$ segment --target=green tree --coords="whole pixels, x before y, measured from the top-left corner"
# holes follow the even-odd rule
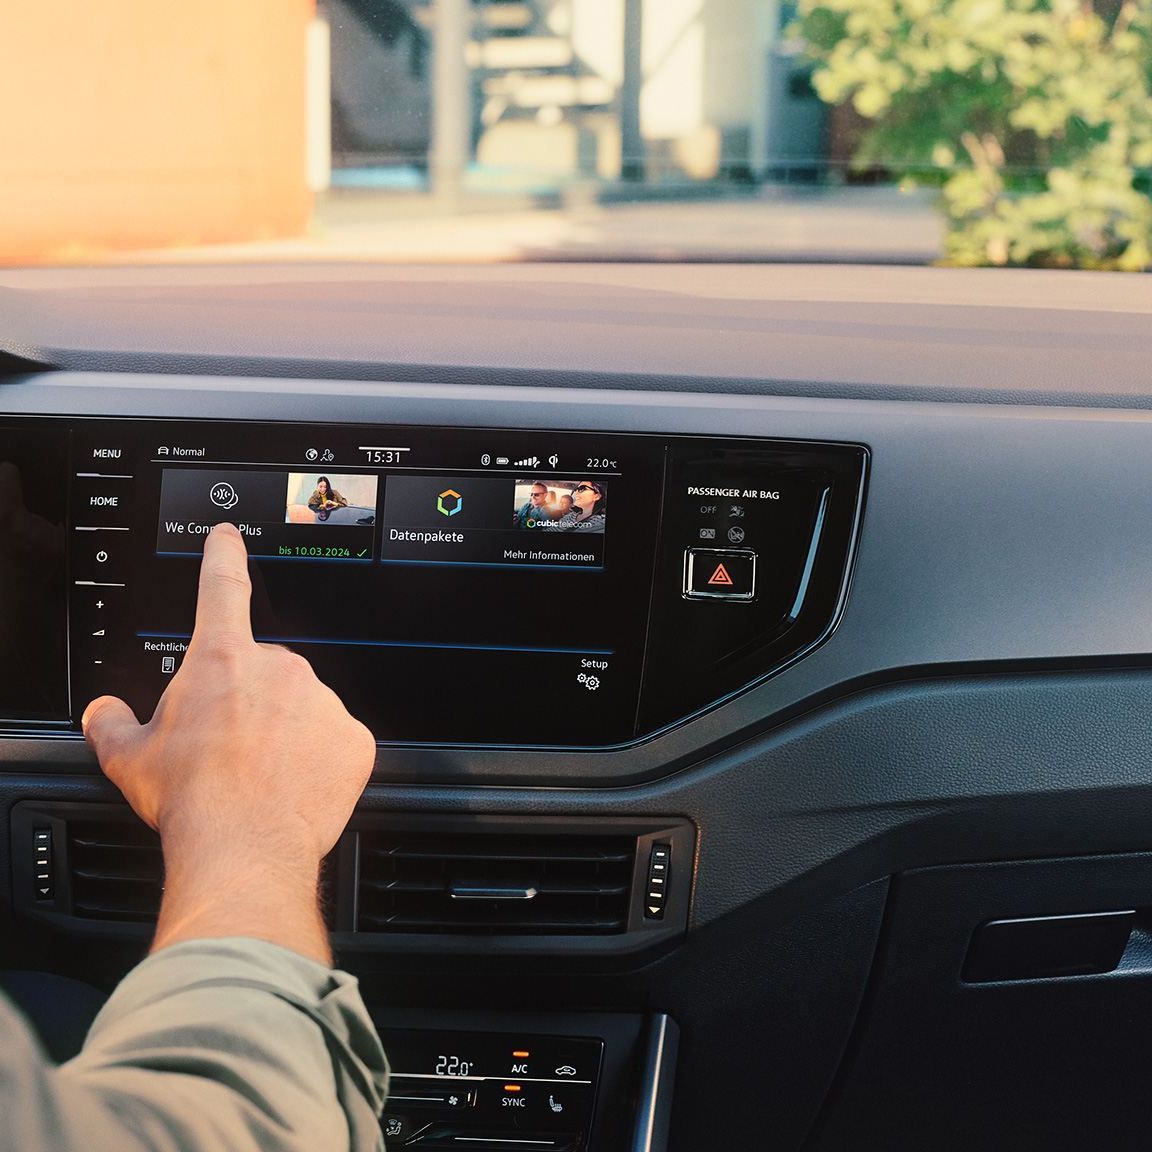
[[[901,175],[942,179],[942,205],[948,221],[947,258],[951,263],[1141,269],[1152,263],[1152,202],[1148,195],[1148,169],[1152,167],[1152,0],[917,0],[800,0],[800,29],[817,64],[812,81],[821,99],[833,104],[849,102],[871,125],[854,160],[861,165],[881,165]]]

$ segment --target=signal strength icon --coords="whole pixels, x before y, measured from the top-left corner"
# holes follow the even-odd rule
[[[540,466],[540,461],[538,457],[535,456],[518,460],[514,463],[513,467],[530,467],[534,468]]]

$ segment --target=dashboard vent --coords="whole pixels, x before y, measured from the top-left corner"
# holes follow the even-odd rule
[[[321,904],[338,947],[371,952],[469,954],[497,948],[509,954],[541,956],[574,949],[591,955],[632,953],[682,937],[687,925],[695,849],[695,827],[683,818],[361,812],[355,814],[321,870]],[[121,803],[17,801],[10,814],[11,900],[15,914],[85,938],[145,939],[154,928],[164,889],[164,865],[158,837]]]
[[[603,935],[627,930],[636,840],[634,836],[500,834],[480,832],[418,834],[363,828],[359,833],[359,865],[357,931],[371,933],[477,934],[500,935]]]
[[[85,919],[124,922],[154,922],[157,917],[163,886],[163,862],[158,835],[144,825],[134,821],[80,819],[67,821],[68,875],[73,915]]]

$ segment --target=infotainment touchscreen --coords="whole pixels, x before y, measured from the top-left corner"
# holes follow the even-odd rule
[[[115,430],[81,433],[77,525],[94,529],[77,546],[77,561],[91,583],[77,586],[75,603],[91,686],[115,687],[146,717],[183,658],[192,626],[199,557],[211,526],[226,519],[240,527],[252,559],[254,629],[260,642],[286,645],[301,653],[381,741],[498,743],[516,745],[604,744],[627,740],[635,730],[663,467],[662,445],[639,438],[416,428],[127,423]]]

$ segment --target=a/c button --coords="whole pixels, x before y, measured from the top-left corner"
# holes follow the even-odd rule
[[[691,548],[686,550],[684,570],[684,596],[693,599],[717,599],[748,602],[755,599],[757,553],[749,550],[724,550]]]

